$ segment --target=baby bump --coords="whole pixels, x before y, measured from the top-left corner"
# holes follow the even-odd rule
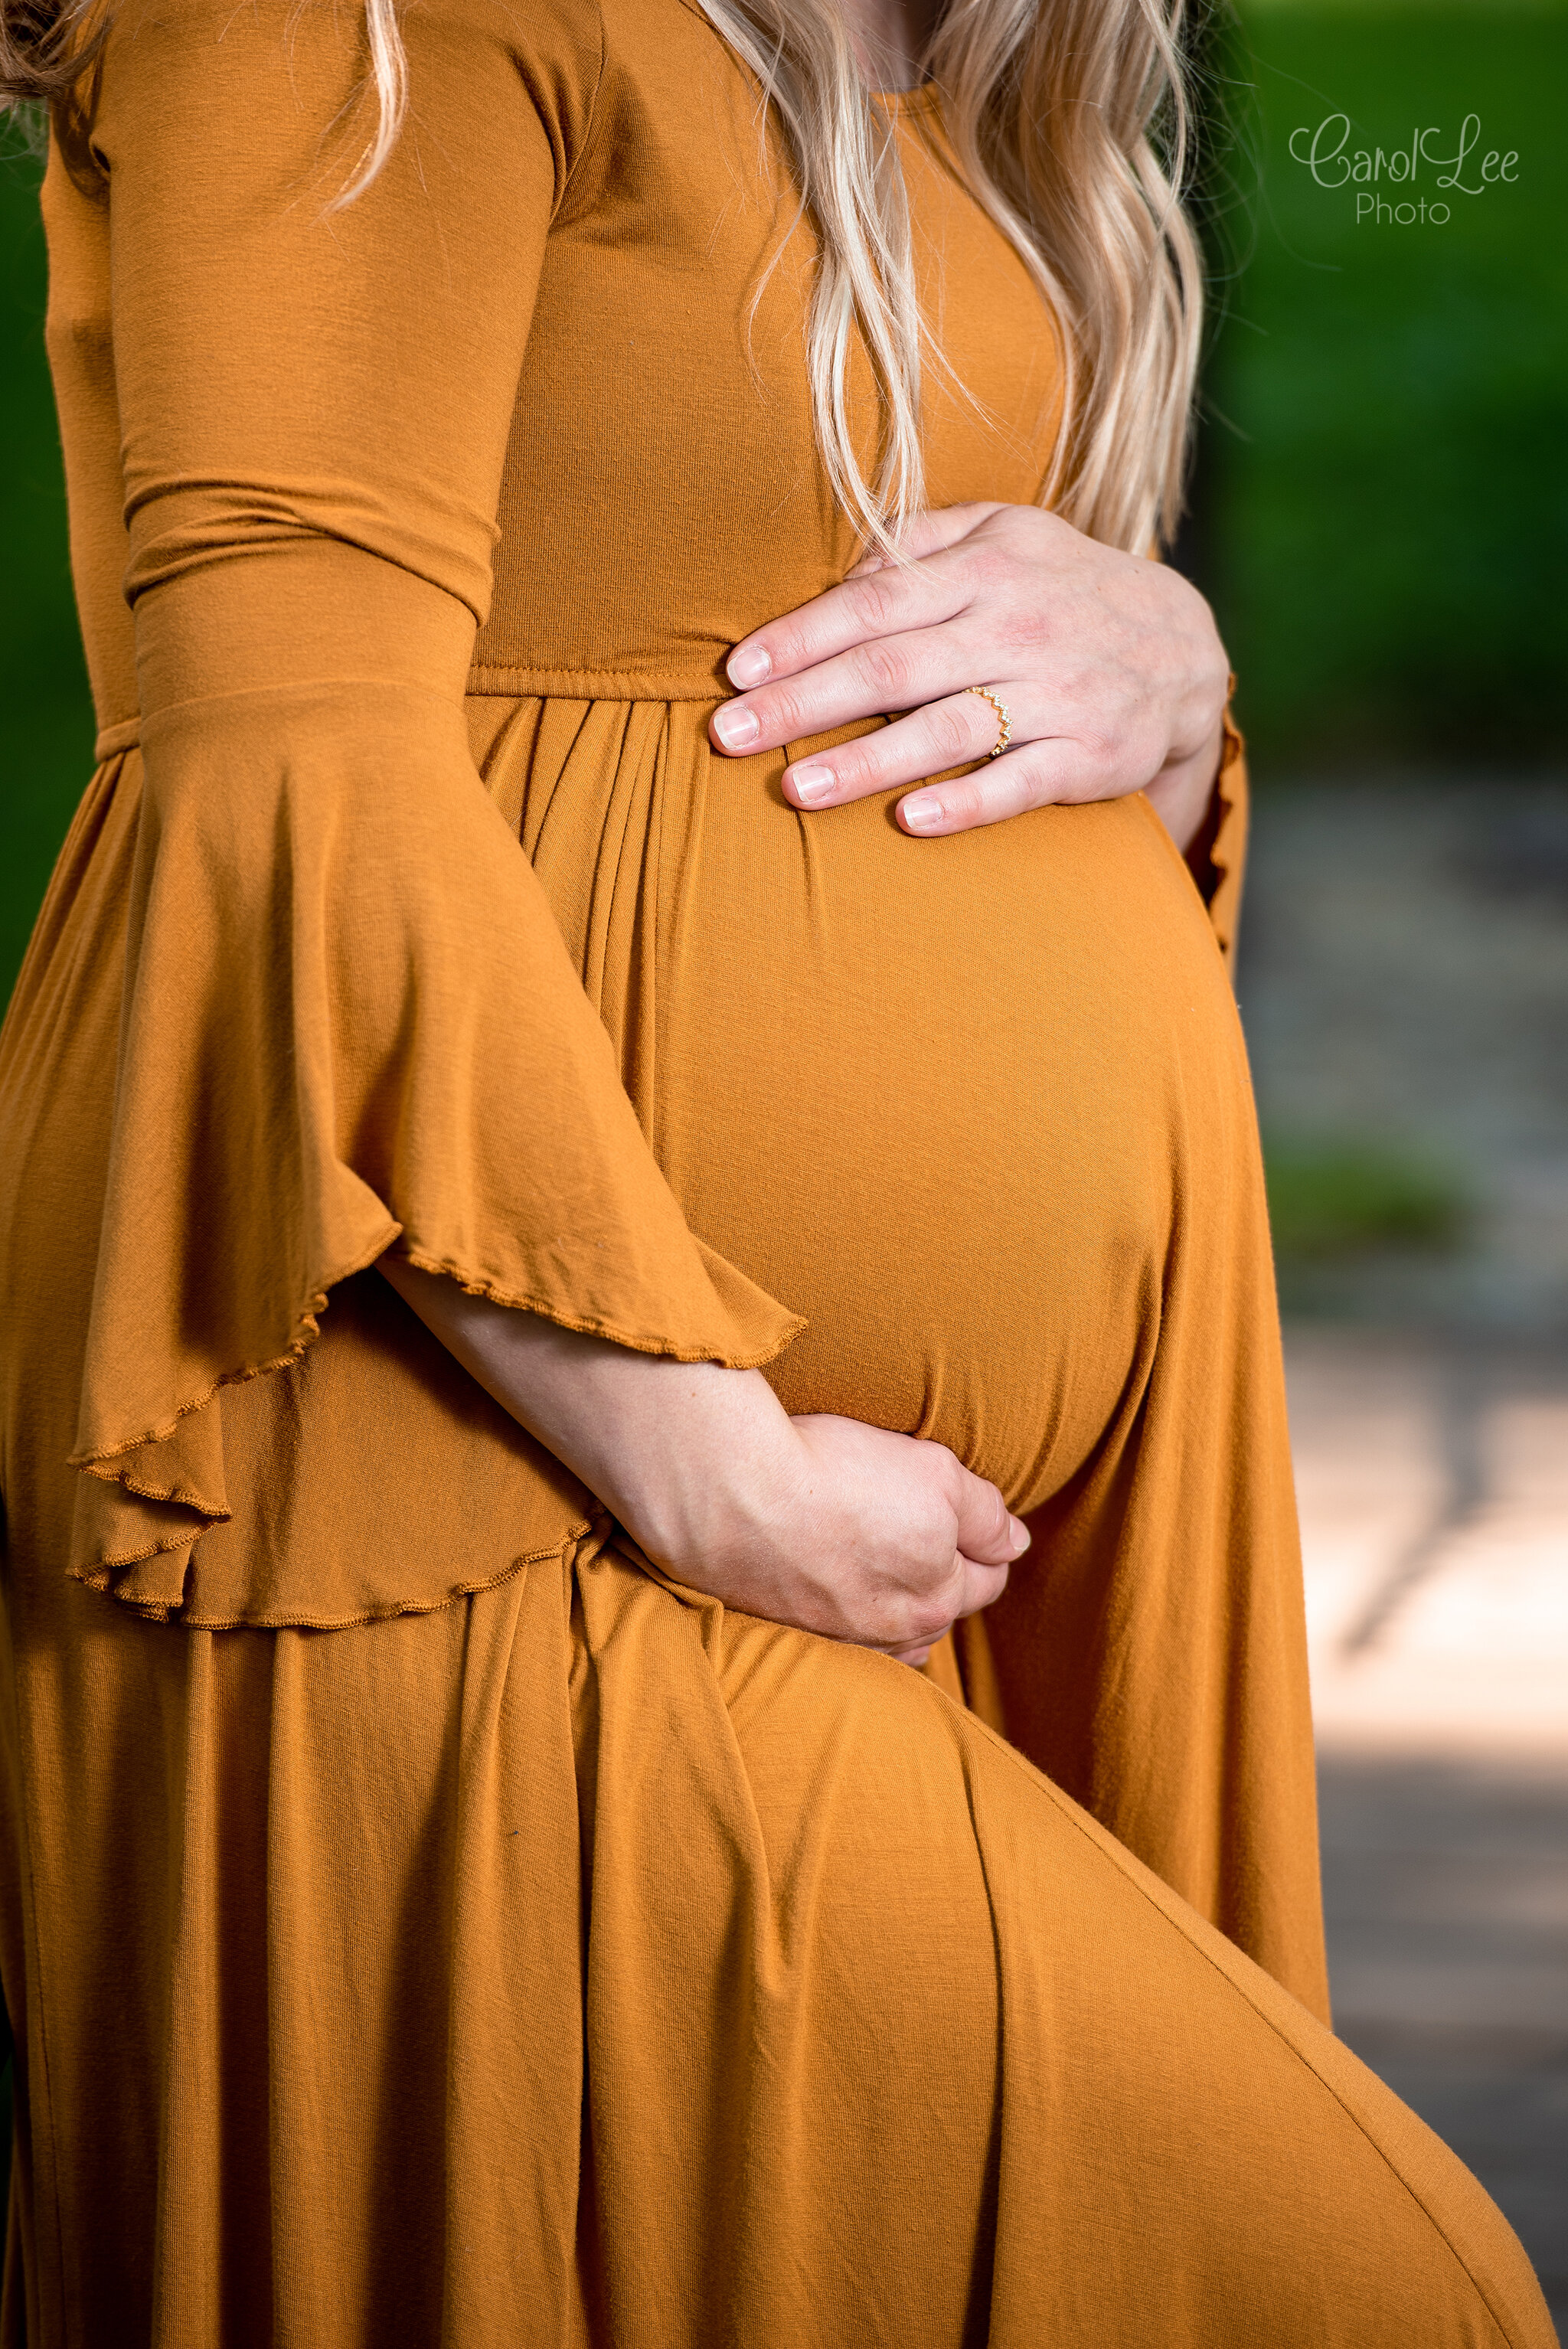
[[[810,1324],[769,1372],[789,1410],[836,1412],[944,1441],[1022,1508],[1037,1506],[1085,1460],[1156,1340],[1172,1247],[1202,1243],[1206,1207],[1253,1173],[1250,1096],[1230,992],[1197,892],[1142,800],[1038,812],[954,839],[913,842],[897,829],[887,800],[803,817],[781,800],[777,761],[710,761],[699,734],[682,758],[666,714],[624,704],[616,739],[586,754],[601,703],[588,716],[565,762],[533,760],[522,833],[622,1053],[629,1086],[692,1228]]]

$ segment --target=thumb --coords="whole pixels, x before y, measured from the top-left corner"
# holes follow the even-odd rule
[[[908,560],[918,562],[957,544],[999,509],[995,502],[976,502],[942,509],[923,509],[909,518],[898,538],[899,552]],[[845,576],[858,578],[887,566],[891,558],[874,552],[861,559]]]

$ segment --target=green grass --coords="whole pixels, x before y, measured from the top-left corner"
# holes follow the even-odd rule
[[[1463,1240],[1470,1217],[1470,1202],[1458,1178],[1440,1166],[1355,1141],[1294,1143],[1274,1139],[1265,1143],[1265,1173],[1270,1216],[1276,1253],[1282,1262],[1321,1263],[1351,1258],[1375,1249],[1447,1250]]]

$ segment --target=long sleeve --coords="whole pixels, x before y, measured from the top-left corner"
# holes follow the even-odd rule
[[[220,1402],[232,1383],[299,1362],[336,1287],[393,1245],[472,1289],[650,1352],[750,1365],[772,1357],[802,1325],[693,1237],[653,1158],[536,877],[471,763],[461,706],[476,626],[485,616],[506,435],[547,233],[590,129],[600,57],[598,20],[582,5],[428,0],[404,13],[411,78],[408,120],[385,170],[356,202],[333,212],[372,109],[351,103],[363,68],[357,11],[283,0],[129,0],[106,52],[91,139],[108,202],[114,357],[122,433],[144,769],[131,885],[113,1140],[77,1442],[90,1580],[157,1555],[168,1597],[203,1528],[231,1516]]]

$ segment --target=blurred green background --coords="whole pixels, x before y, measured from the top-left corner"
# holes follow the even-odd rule
[[[5,452],[0,492],[0,998],[7,997],[53,861],[91,769],[94,728],[71,594],[57,431],[42,343],[46,274],[36,192],[41,166],[26,150],[17,126],[0,124],[0,446]]]
[[[1382,762],[1530,764],[1562,751],[1564,610],[1559,564],[1568,522],[1568,168],[1561,117],[1568,83],[1568,10],[1536,5],[1253,5],[1214,57],[1234,140],[1210,191],[1233,278],[1220,291],[1228,314],[1210,365],[1200,560],[1242,680],[1242,713],[1263,773]],[[1346,154],[1406,150],[1418,129],[1432,158],[1453,158],[1470,117],[1476,139],[1461,177],[1478,194],[1439,188],[1439,164],[1422,162],[1414,184],[1322,186],[1293,154],[1327,118],[1349,117]],[[1449,205],[1447,222],[1357,217],[1357,196]],[[1511,183],[1482,181],[1488,152],[1516,155]]]

